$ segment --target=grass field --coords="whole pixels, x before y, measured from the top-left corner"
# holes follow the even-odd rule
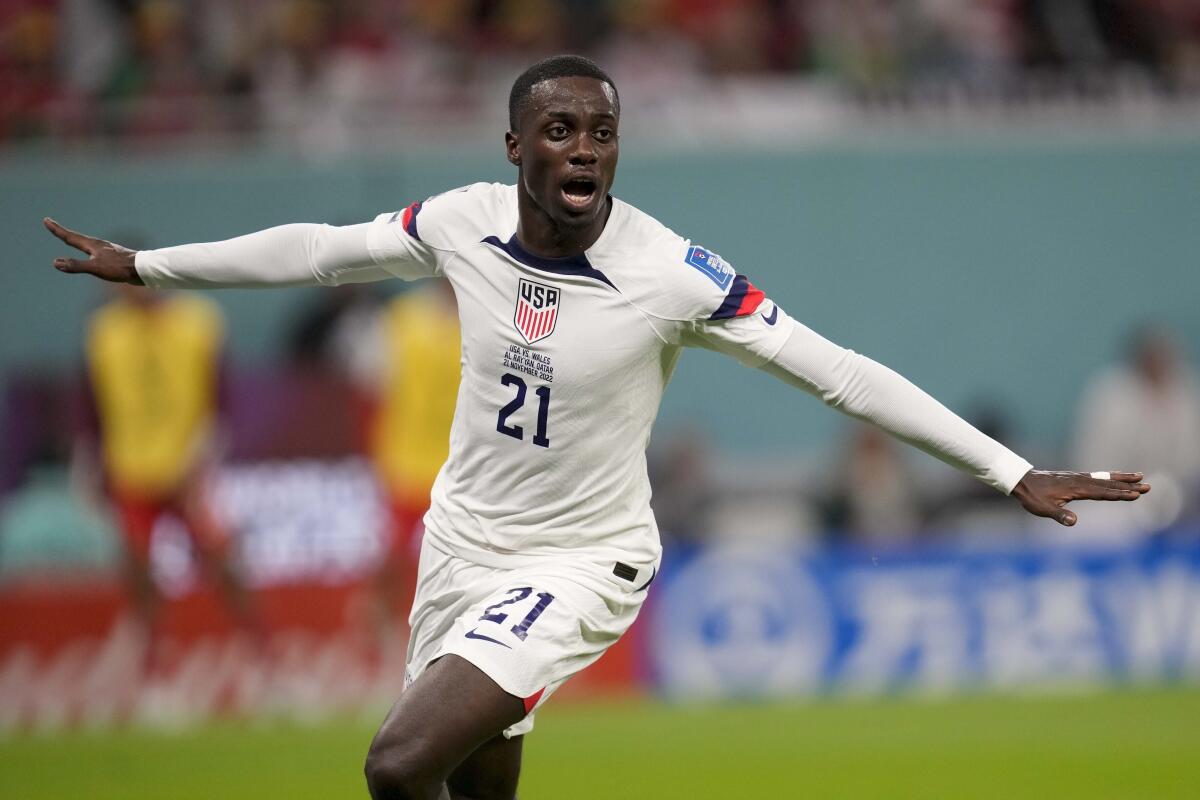
[[[521,800],[616,798],[1032,798],[1143,799],[1200,798],[1200,688],[1055,697],[983,696],[946,700],[828,701],[796,705],[668,706],[653,702],[586,705],[563,703],[539,713],[538,728],[527,740]],[[0,738],[0,799],[85,798],[94,800],[288,798],[366,798],[360,767],[374,724],[371,720],[344,720],[307,727],[292,724],[222,725],[176,734],[137,732]]]

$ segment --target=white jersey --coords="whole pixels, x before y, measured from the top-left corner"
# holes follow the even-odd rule
[[[515,186],[480,183],[438,196],[356,226],[289,225],[219,243],[188,245],[138,253],[137,270],[148,285],[168,287],[331,284],[387,278],[447,277],[457,295],[462,331],[462,374],[448,457],[435,483],[426,522],[428,534],[440,548],[481,564],[507,568],[569,554],[600,562],[653,563],[660,554],[644,454],[663,391],[684,345],[715,349],[762,368],[849,414],[871,422],[1008,493],[1030,467],[1030,463],[983,435],[886,367],[831,343],[795,321],[719,256],[681,237],[638,210],[616,199],[601,237],[580,256],[551,260],[528,253],[517,240],[518,206]]]
[[[452,551],[484,563],[583,552],[598,559],[642,563],[656,559],[660,545],[650,503],[645,454],[654,418],[682,345],[695,336],[723,337],[725,328],[704,323],[755,314],[764,296],[718,257],[680,237],[638,210],[616,199],[601,237],[581,256],[550,260],[530,254],[517,242],[517,196],[515,186],[477,184],[377,218],[368,239],[375,258],[407,277],[444,275],[452,284],[458,301],[462,330],[462,378],[451,436],[450,454],[436,481],[426,524],[429,535]],[[790,327],[779,324],[782,313],[769,303],[770,317],[758,316],[751,335],[734,337],[749,359],[765,362],[786,340]]]

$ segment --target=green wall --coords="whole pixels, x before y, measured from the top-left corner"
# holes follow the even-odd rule
[[[1066,439],[1079,390],[1090,373],[1117,353],[1131,324],[1159,319],[1179,329],[1192,352],[1200,351],[1200,139],[1121,140],[1069,138],[834,143],[793,152],[696,152],[638,157],[639,144],[628,139],[615,193],[728,259],[796,317],[833,339],[889,364],[957,409],[983,397],[1010,410],[1020,439],[1052,450]],[[509,180],[511,173],[498,148],[495,153],[417,153],[385,159],[308,163],[259,154],[125,158],[28,156],[0,161],[0,221],[5,275],[0,323],[0,374],[33,365],[65,369],[77,359],[83,317],[103,293],[97,283],[54,273],[49,261],[64,249],[39,227],[43,214],[100,236],[136,232],[152,246],[221,238],[291,221],[354,222],[471,180]],[[724,447],[757,452],[814,451],[839,430],[840,420],[815,402],[712,354],[697,351],[685,358],[663,405],[662,424],[696,420]],[[275,353],[284,321],[308,290],[220,292],[231,320],[234,356],[247,364]]]

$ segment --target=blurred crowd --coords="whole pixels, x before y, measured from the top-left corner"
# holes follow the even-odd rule
[[[921,98],[947,85],[996,99],[1023,99],[1064,90],[1102,95],[1124,81],[1165,97],[1196,92],[1200,84],[1200,2],[1193,0],[590,0],[448,0],[436,3],[384,0],[270,0],[252,5],[223,0],[0,0],[0,139],[11,143],[30,140],[142,142],[261,134],[318,138],[334,147],[351,132],[430,118],[439,125],[472,119],[501,102],[508,79],[531,60],[545,54],[570,50],[594,56],[614,75],[627,103],[653,104],[716,79],[802,78],[833,86],[850,98]]]

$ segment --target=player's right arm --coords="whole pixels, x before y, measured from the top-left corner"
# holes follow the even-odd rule
[[[439,276],[460,245],[479,242],[485,232],[500,228],[513,213],[511,187],[478,182],[413,204],[399,211],[380,214],[371,222],[340,227],[321,224],[289,224],[219,242],[191,244],[137,252],[108,241],[69,230],[48,218],[43,221],[48,230],[64,242],[88,255],[87,259],[57,258],[53,265],[61,272],[90,274],[103,280],[167,288],[198,288],[335,285],[375,281],[395,277],[407,280]]]
[[[374,281],[394,277],[413,279],[437,275],[439,250],[415,236],[393,230],[402,213],[381,215],[374,222],[340,227],[320,224],[289,224],[219,242],[190,244],[153,250],[133,251],[118,244],[69,230],[48,218],[43,221],[48,230],[64,242],[88,255],[87,259],[57,258],[53,265],[61,272],[90,274],[103,280],[166,288],[199,288],[334,285]]]

